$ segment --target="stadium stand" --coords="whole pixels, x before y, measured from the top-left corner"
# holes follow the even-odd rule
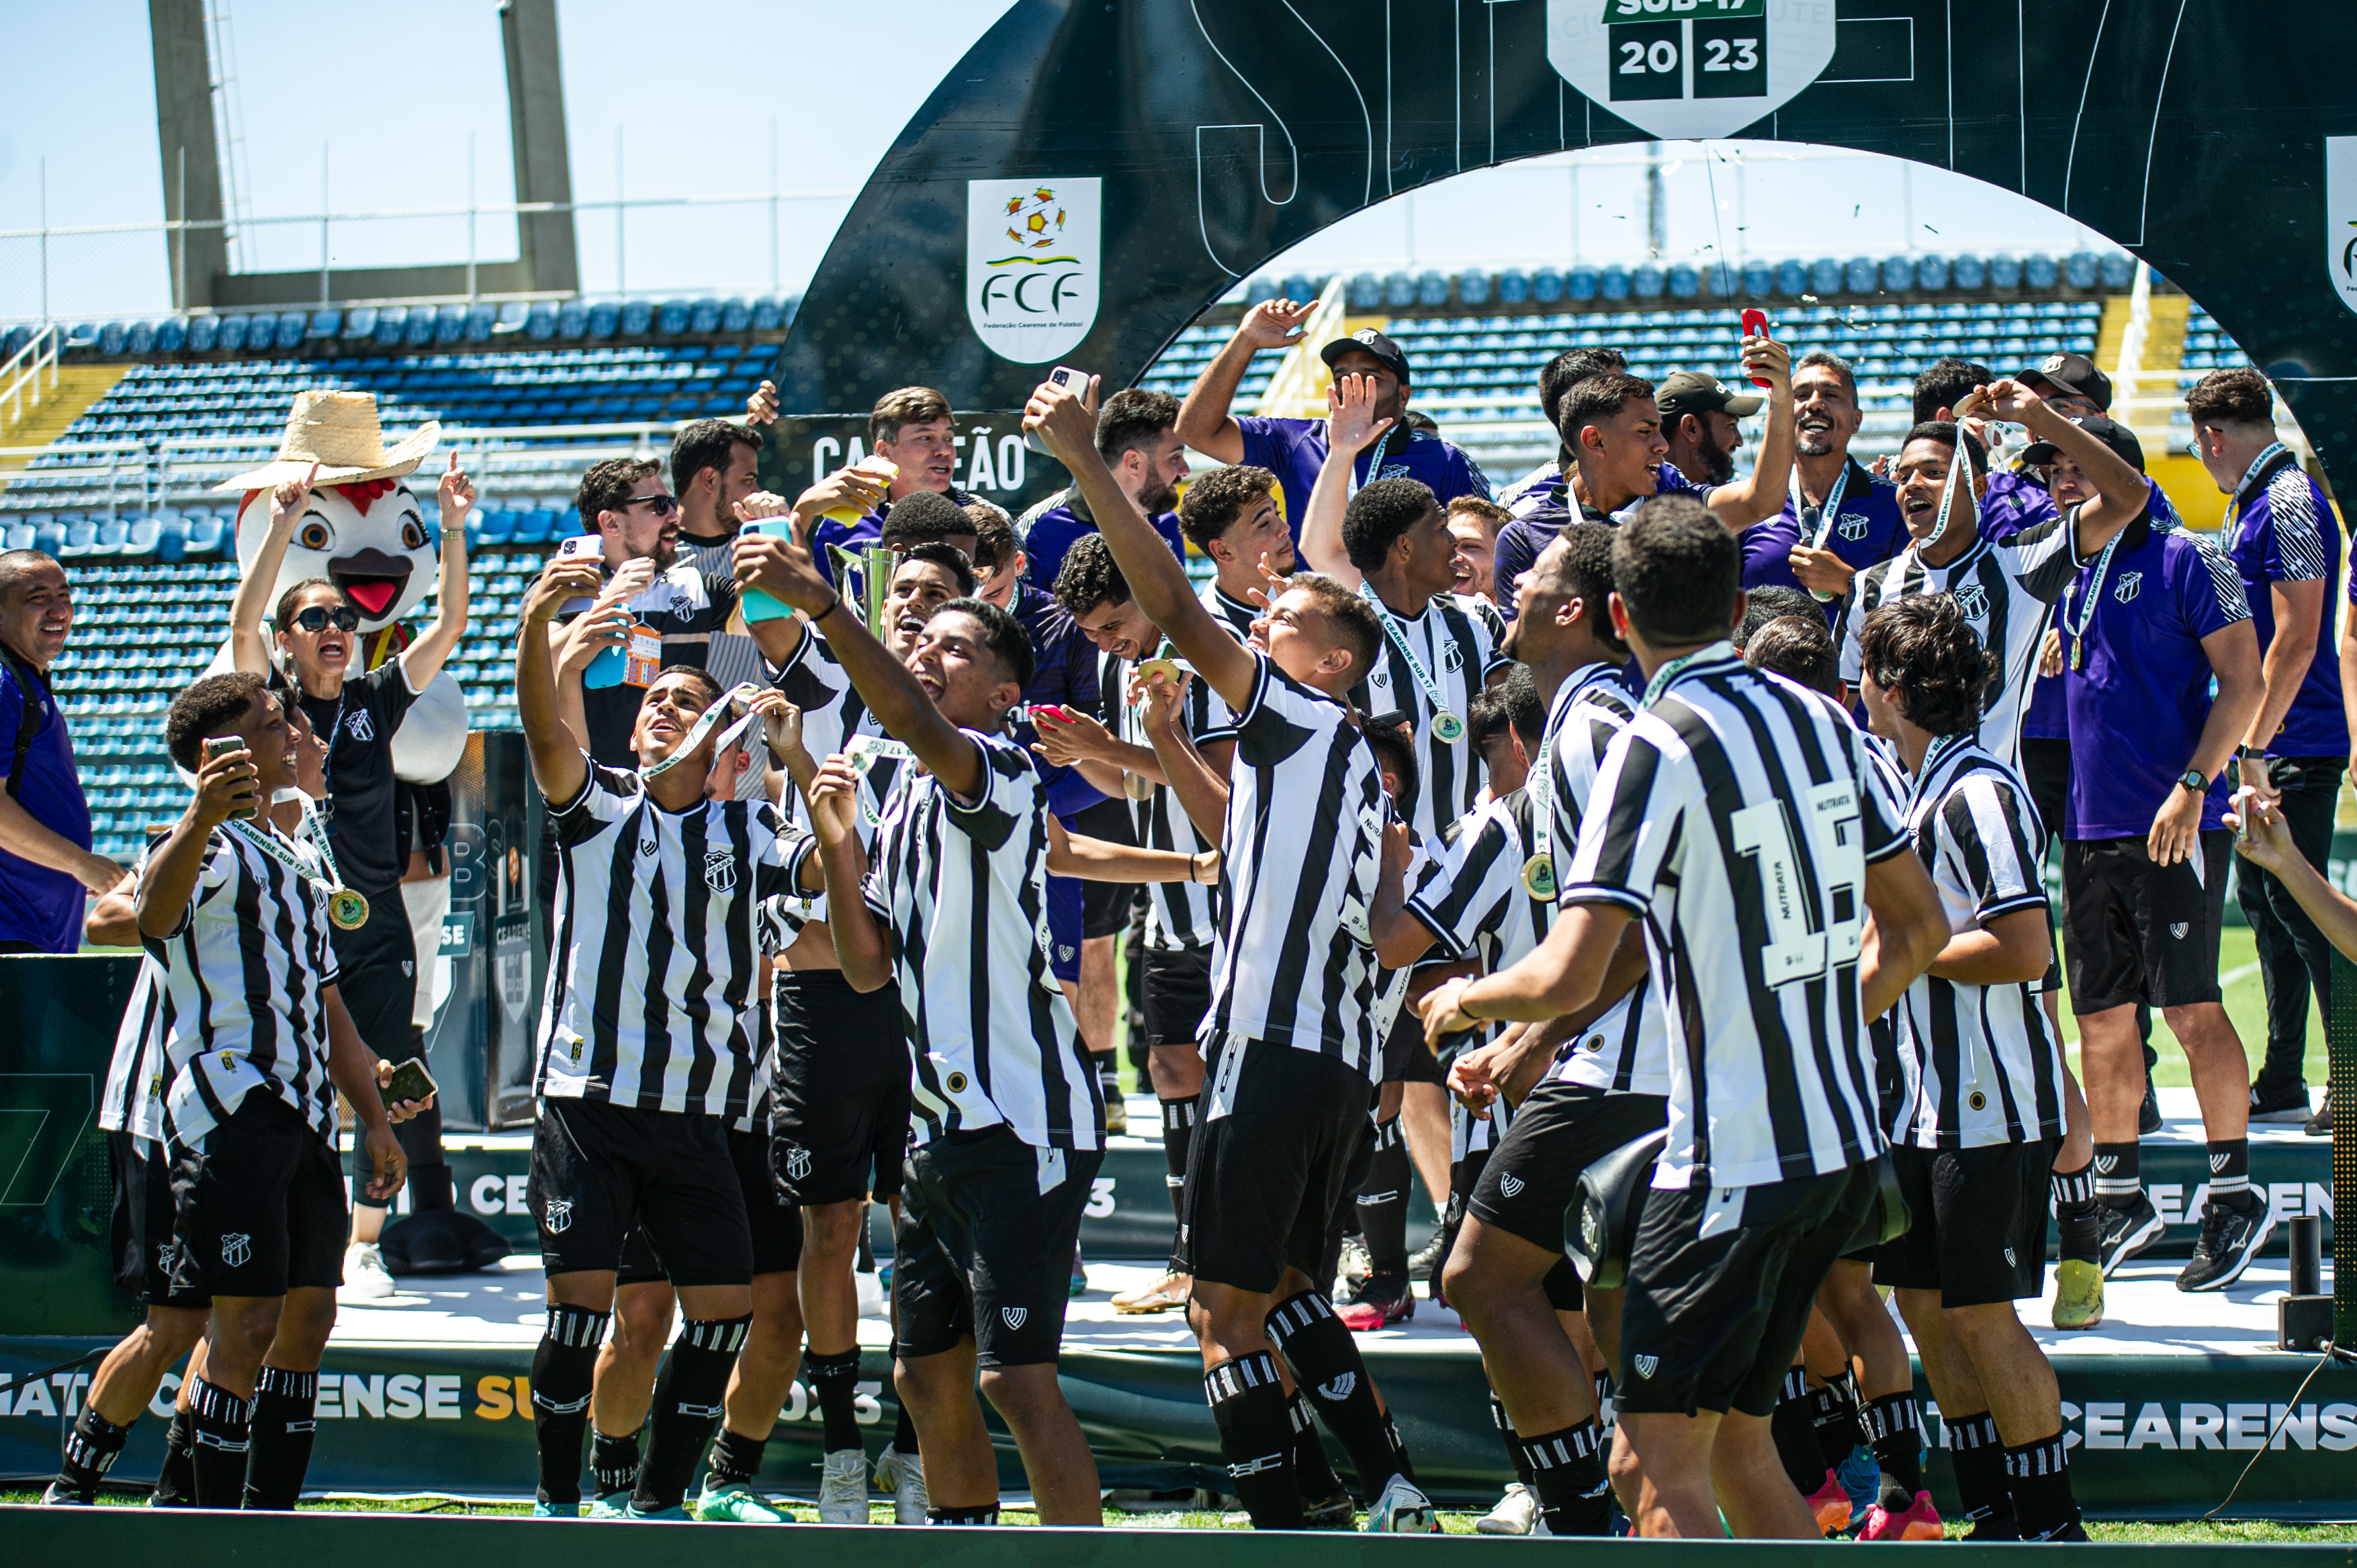
[[[511,651],[521,594],[546,548],[571,530],[570,490],[588,460],[637,447],[683,419],[736,413],[771,363],[795,301],[701,301],[394,306],[76,326],[68,336],[67,363],[121,365],[122,374],[20,473],[0,477],[0,545],[41,548],[70,563],[79,590],[78,631],[57,672],[91,789],[99,852],[127,859],[186,797],[160,748],[163,705],[219,649],[234,584],[233,500],[210,492],[210,478],[278,433],[297,388],[328,386],[373,392],[394,431],[434,418],[469,431],[469,450],[499,449],[503,464],[469,524],[474,561],[471,630],[448,667],[468,692],[475,727],[513,727]],[[1701,297],[1709,278],[1686,266],[1356,275],[1346,283],[1350,328],[1379,324],[1406,349],[1416,370],[1416,402],[1504,483],[1552,449],[1533,390],[1537,369],[1566,347],[1612,343],[1628,350],[1635,372],[1657,379],[1683,367],[1732,371],[1735,301]],[[1751,265],[1741,280],[1797,351],[1825,348],[1857,365],[1868,419],[1860,451],[1887,451],[1906,424],[1909,381],[1925,360],[1951,353],[2011,371],[2059,348],[2095,354],[2130,280],[2125,256],[1900,258]],[[1262,276],[1179,334],[1140,379],[1143,385],[1183,394],[1249,299],[1316,296],[1328,278]],[[2245,360],[2208,314],[2189,307],[2181,378]],[[1262,354],[1235,404],[1249,410],[1281,356]],[[0,336],[0,360],[30,338],[21,325]],[[111,461],[129,480],[92,478]]]

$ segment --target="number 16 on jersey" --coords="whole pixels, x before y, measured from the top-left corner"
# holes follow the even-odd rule
[[[1611,56],[1610,99],[1617,102],[1763,96],[1767,92],[1767,0],[1602,0]]]

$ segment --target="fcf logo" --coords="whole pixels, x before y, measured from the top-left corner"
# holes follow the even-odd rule
[[[1047,363],[1082,342],[1093,325],[1098,309],[1102,240],[1100,178],[969,181],[966,300],[970,323],[985,346],[1003,359],[1024,364]]]

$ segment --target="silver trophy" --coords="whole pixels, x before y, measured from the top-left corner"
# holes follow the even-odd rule
[[[856,583],[855,605],[862,621],[871,633],[882,637],[880,620],[899,552],[874,542],[849,549],[830,542],[827,547],[838,591],[853,592],[852,584]]]

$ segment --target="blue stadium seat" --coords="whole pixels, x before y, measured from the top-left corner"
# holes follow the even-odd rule
[[[517,514],[517,520],[508,542],[514,546],[535,546],[547,544],[555,521],[554,514],[546,509],[539,509]]]
[[[5,535],[5,548],[10,552],[36,549],[37,530],[30,521],[20,521],[8,527]]]
[[[122,553],[127,555],[150,555],[156,552],[162,536],[163,523],[157,519],[151,517],[142,519],[129,526]]]
[[[719,307],[717,330],[729,333],[742,333],[751,326],[752,311],[743,298],[731,298]]]
[[[97,525],[87,520],[78,520],[66,529],[61,547],[48,552],[61,559],[83,559],[92,554],[98,532]]]
[[[481,509],[471,514],[468,520],[468,544],[470,549],[500,547],[508,543],[512,534],[514,524],[514,514],[499,509]]]
[[[125,353],[135,358],[144,357],[154,351],[156,328],[156,323],[145,319],[131,324],[125,337]]]
[[[339,309],[326,308],[311,313],[305,333],[306,338],[334,338],[343,330],[344,312]]]
[[[657,329],[662,336],[671,337],[680,336],[688,329],[693,316],[688,302],[677,299],[662,302],[657,309],[656,316]]]
[[[615,335],[619,319],[619,310],[614,304],[601,303],[589,306],[587,320],[587,336],[594,339],[609,338]]]
[[[2029,287],[2041,292],[2054,287],[2060,274],[2060,268],[2053,257],[2039,252],[2028,258],[2023,266],[2022,276]]]
[[[228,532],[218,519],[190,520],[183,553],[189,558],[205,558],[216,555],[221,552]]]
[[[1638,297],[1652,299],[1661,297],[1666,285],[1666,275],[1663,268],[1649,263],[1641,265],[1631,274],[1631,287]]]
[[[2072,287],[2079,289],[2090,289],[2095,286],[2101,277],[2101,263],[2099,258],[2090,252],[2072,252],[2064,262],[2064,275]]]
[[[1673,298],[1690,299],[1696,297],[1700,291],[1700,277],[1696,269],[1690,264],[1679,263],[1668,269],[1666,274],[1666,286]]]
[[[621,308],[619,328],[622,335],[634,338],[647,335],[650,330],[653,315],[653,307],[650,301],[637,300],[624,302]]]
[[[499,318],[499,306],[479,303],[467,309],[464,315],[462,330],[464,340],[472,343],[489,342],[491,338]]]
[[[577,339],[585,336],[588,330],[589,308],[579,300],[567,300],[558,312],[557,335],[564,339]]]
[[[525,317],[523,328],[525,336],[536,341],[545,342],[554,338],[557,333],[559,314],[556,306],[550,302],[543,301],[532,304]]]
[[[157,538],[155,542],[155,553],[162,562],[176,563],[183,558],[188,540],[189,523],[183,518],[159,522]]]
[[[290,351],[300,348],[309,320],[306,312],[289,311],[277,317],[274,336],[271,340],[278,349]],[[248,341],[257,347],[267,345],[253,342],[251,329]]]
[[[468,309],[464,305],[452,304],[440,306],[435,314],[432,341],[437,346],[449,346],[461,341],[465,335],[468,320]]]
[[[373,338],[377,328],[380,312],[379,306],[355,306],[346,314],[340,335],[346,339],[356,341],[365,341]]]

